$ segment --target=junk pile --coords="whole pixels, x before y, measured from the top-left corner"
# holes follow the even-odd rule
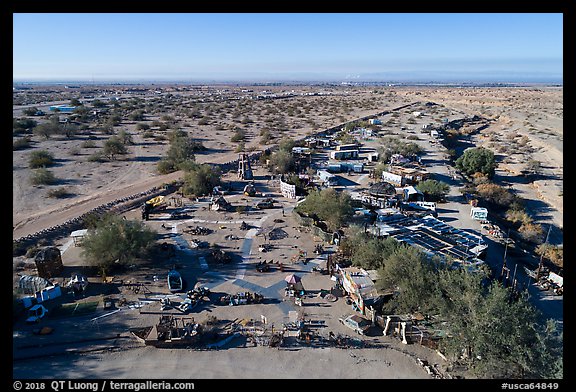
[[[191,227],[193,226],[188,226],[188,228],[184,230],[182,230],[186,233],[193,235],[207,235],[213,232],[212,231],[212,230],[208,228],[199,226]]]
[[[88,280],[86,276],[82,274],[78,273],[73,273],[69,282],[68,280],[67,286],[72,292],[75,295],[83,293],[86,289],[88,285]]]
[[[269,263],[265,259],[264,261],[260,261],[256,266],[257,271],[262,273],[263,272],[268,272],[272,269],[270,267],[272,263],[272,259]]]
[[[194,322],[194,318],[179,317],[175,317],[171,315],[161,315],[158,323],[154,326],[139,328],[133,328],[129,330],[136,339],[148,346],[152,346],[160,348],[167,348],[187,346],[198,343],[201,329],[199,324]]]
[[[48,287],[53,286],[53,283],[46,279],[38,276],[22,275],[19,280],[18,287],[19,292],[25,294],[34,294]]]
[[[235,332],[247,337],[247,343],[253,346],[257,346],[280,347],[284,342],[284,330],[275,330],[273,324],[269,329],[267,324],[262,321],[243,319],[242,320],[235,322],[232,327]]]
[[[243,191],[243,195],[252,197],[256,195],[256,189],[253,182],[251,182],[244,187]]]
[[[274,206],[274,199],[270,198],[267,198],[257,203],[256,207],[260,209],[266,209],[273,208]]]
[[[233,295],[229,294],[225,295],[220,298],[220,305],[227,305],[232,306],[250,304],[258,304],[263,302],[264,298],[262,294],[258,293],[251,293],[247,291],[245,292],[239,292]]]
[[[438,371],[437,365],[430,365],[427,360],[423,360],[417,357],[416,360],[419,365],[423,367],[426,372],[431,376],[436,379],[442,379],[444,378],[439,370]]]
[[[232,261],[232,256],[228,253],[222,250],[218,249],[212,249],[211,252],[211,257],[213,261],[217,263],[224,264],[228,263]]]
[[[231,206],[231,204],[225,200],[223,196],[219,196],[218,198],[211,200],[210,204],[209,205],[210,210],[215,211],[226,211],[230,210]]]
[[[272,250],[272,245],[270,244],[261,244],[258,249],[259,249],[259,251],[264,253]]]
[[[326,346],[331,343],[328,341],[319,334],[317,329],[322,328],[326,326],[324,320],[319,320],[305,319],[303,315],[297,319],[283,324],[284,336],[295,338],[294,343],[301,345],[305,345],[309,346],[313,344],[315,346]]]
[[[537,283],[537,287],[542,291],[552,290],[556,295],[563,295],[563,277],[553,272],[549,272],[547,275],[541,273],[541,278]]]
[[[200,287],[189,291],[186,293],[186,297],[180,302],[172,300],[170,297],[165,297],[160,300],[161,304],[161,310],[164,311],[168,310],[173,309],[177,310],[183,313],[187,313],[193,310],[196,306],[204,301],[210,301],[209,294],[210,296],[210,290],[206,287]]]
[[[235,321],[223,325],[215,318],[210,319],[210,316],[205,322],[197,323],[193,317],[176,317],[172,315],[162,315],[156,325],[129,329],[132,336],[137,340],[145,345],[160,348],[173,348],[204,349],[219,348],[227,344],[236,337],[241,335],[237,332],[234,332],[232,327]]]
[[[488,235],[497,239],[505,238],[507,236],[504,232],[498,225],[491,223],[487,221],[482,221],[482,228],[486,231]]]
[[[209,247],[209,243],[205,241],[200,241],[196,239],[192,239],[191,241],[190,239],[190,248],[195,249],[201,248],[200,249]]]
[[[311,271],[317,273],[319,273],[325,275],[328,273],[327,269],[323,268],[319,266],[314,266]]]

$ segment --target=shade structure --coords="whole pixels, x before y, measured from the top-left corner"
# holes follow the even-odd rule
[[[369,194],[374,197],[381,198],[390,197],[396,195],[396,190],[394,186],[388,182],[384,181],[373,184],[369,189]]]
[[[301,281],[301,279],[298,275],[292,274],[285,276],[285,280],[286,282],[291,284],[295,284]]]

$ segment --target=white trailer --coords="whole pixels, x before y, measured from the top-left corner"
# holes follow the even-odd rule
[[[319,176],[320,181],[326,185],[331,186],[337,185],[337,177],[334,175],[325,170],[320,170],[317,172],[318,178]]]

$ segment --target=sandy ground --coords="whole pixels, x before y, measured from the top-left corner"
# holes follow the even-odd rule
[[[150,348],[139,348],[126,351],[102,354],[96,353],[85,354],[78,357],[52,359],[40,372],[22,363],[15,368],[14,378],[46,378],[46,374],[50,374],[49,378],[62,379],[76,379],[95,378],[118,379],[126,378],[149,379],[184,378],[188,380],[201,379],[368,379],[376,378],[385,379],[425,379],[431,377],[409,357],[391,348],[384,348],[376,350],[351,350],[331,348],[304,348],[293,351],[272,349],[265,347],[254,347],[250,348],[232,348],[215,351],[161,350]]]

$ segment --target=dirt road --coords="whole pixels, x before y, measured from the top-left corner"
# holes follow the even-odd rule
[[[182,171],[179,171],[164,175],[160,175],[142,180],[121,188],[115,188],[113,183],[108,186],[105,190],[77,199],[65,204],[60,204],[52,208],[40,211],[36,211],[20,213],[15,216],[15,222],[13,230],[13,238],[15,239],[55,225],[61,224],[68,220],[76,217],[100,205],[105,204],[114,200],[145,191],[156,186],[179,179],[182,175]]]

